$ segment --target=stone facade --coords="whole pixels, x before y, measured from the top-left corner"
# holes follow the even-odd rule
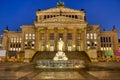
[[[94,49],[97,51],[113,50],[117,50],[118,48],[119,47],[115,45],[118,45],[118,30],[115,29],[115,28],[111,31],[100,31],[100,26],[98,25],[89,25],[86,19],[86,15],[84,10],[83,9],[79,10],[76,10],[64,7],[64,5],[60,5],[54,8],[51,8],[47,10],[38,10],[36,13],[36,20],[34,21],[34,25],[22,25],[21,27],[22,31],[21,32],[15,31],[14,32],[7,30],[4,31],[3,38],[3,49],[8,51],[8,55],[10,51],[14,51],[19,53],[23,52],[23,56],[26,49],[31,49],[35,51],[57,51],[58,49],[57,43],[60,38],[65,42],[63,51],[86,51],[90,49]],[[103,46],[104,45],[106,46]]]

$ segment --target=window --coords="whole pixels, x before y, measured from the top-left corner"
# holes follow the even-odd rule
[[[14,38],[14,42],[16,42],[16,38]]]
[[[80,41],[77,41],[76,44],[78,46],[80,46]]]
[[[109,42],[111,42],[111,37],[109,37]]]
[[[104,36],[103,38],[103,42],[105,42],[106,41]]]
[[[77,35],[77,39],[80,40],[81,38],[81,34],[79,32]]]
[[[67,39],[70,40],[72,40],[72,34],[70,33],[67,34]]]
[[[26,36],[25,38],[27,41],[28,37],[28,36]]]
[[[100,41],[103,42],[103,37],[100,37]]]
[[[10,42],[13,42],[13,38],[12,37]]]
[[[72,46],[72,42],[70,41],[68,41],[68,46]]]
[[[46,19],[46,15],[45,14],[44,19]]]
[[[50,40],[54,40],[54,33],[51,33],[50,36]]]
[[[52,42],[54,41],[50,42],[50,46],[54,46],[54,42]]]
[[[101,47],[103,47],[103,44],[101,44]]]
[[[62,38],[63,40],[63,34],[61,32],[59,35],[59,39]]]
[[[89,39],[89,34],[87,34],[87,39]]]
[[[45,46],[45,43],[44,40],[41,44],[41,46]]]
[[[78,17],[79,16],[75,15],[75,19],[78,19]]]
[[[93,39],[93,34],[91,32],[90,37],[91,35],[91,39]]]
[[[45,37],[44,33],[41,33],[41,40],[44,40],[44,35]]]
[[[97,35],[98,34],[94,33],[94,39],[97,39]]]

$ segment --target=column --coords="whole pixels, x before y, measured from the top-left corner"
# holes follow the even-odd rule
[[[47,27],[45,27],[44,30],[44,36],[45,44],[44,48],[45,46],[45,51],[47,51],[47,47],[48,43],[47,44],[48,40],[48,37],[47,39],[48,35]]]
[[[55,31],[54,37],[55,35],[54,39],[55,43],[55,51],[59,50],[57,48],[57,46],[58,42],[57,44],[58,40],[58,29],[56,28],[54,28],[54,33]]]
[[[73,38],[71,39],[73,40],[72,44],[73,42],[72,47],[72,51],[76,51],[76,28],[72,29],[74,30],[73,33],[73,37],[72,35]]]
[[[67,51],[67,28],[64,28],[64,33],[63,37],[64,41],[63,39],[65,46],[64,50],[65,49],[64,51]]]
[[[36,49],[34,50],[38,51],[40,46],[39,43],[39,35],[40,31],[37,27],[35,33],[35,47]]]

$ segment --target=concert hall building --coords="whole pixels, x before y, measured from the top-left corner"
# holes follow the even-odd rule
[[[65,7],[63,2],[58,2],[56,7],[45,10],[41,10],[39,9],[36,13],[36,20],[34,21],[34,25],[23,25],[19,27],[21,27],[21,31],[10,31],[6,28],[4,31],[2,39],[3,39],[2,45],[2,49],[7,51],[7,59],[13,58],[14,57],[15,59],[26,58],[30,58],[38,51],[58,51],[58,44],[57,44],[60,38],[64,41],[63,51],[70,51],[68,52],[75,51],[84,51],[89,53],[90,49],[91,50],[96,50],[96,54],[95,52],[89,54],[96,55],[97,55],[97,58],[103,58],[107,56],[106,54],[105,56],[105,51],[113,51],[118,50],[118,30],[117,30],[114,25],[113,28],[111,31],[107,31],[105,30],[101,31],[100,26],[101,25],[89,25],[88,21],[86,19],[86,13],[84,9],[78,10],[73,9]],[[115,56],[112,53],[111,57]]]

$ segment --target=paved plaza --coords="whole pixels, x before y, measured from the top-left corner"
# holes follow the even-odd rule
[[[85,68],[75,69],[70,69],[58,68],[40,69],[36,69],[34,64],[30,63],[0,63],[0,80],[120,80],[120,63],[118,62],[100,62],[98,63],[93,63],[85,64],[86,67]]]

